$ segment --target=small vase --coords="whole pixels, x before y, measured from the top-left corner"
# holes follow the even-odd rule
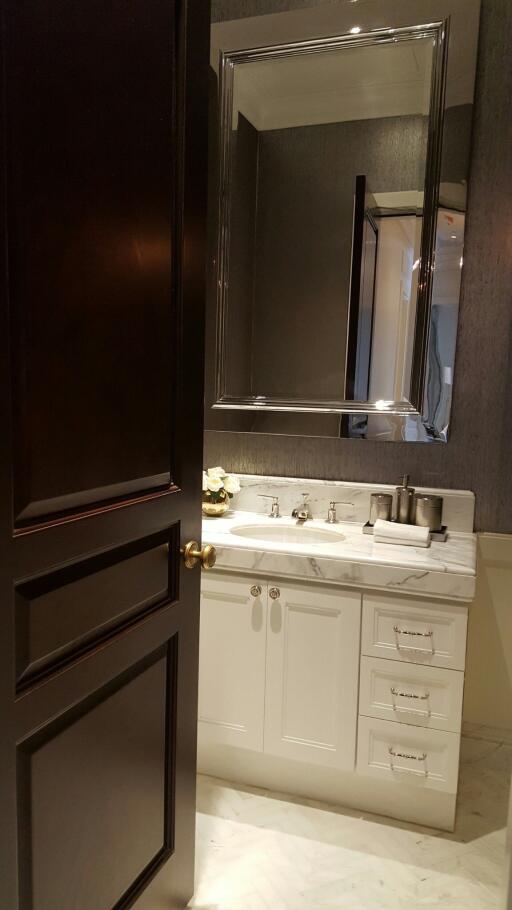
[[[216,501],[212,501],[211,493],[207,491],[208,492],[203,493],[202,510],[204,515],[211,517],[221,517],[229,508],[229,495],[223,490],[218,494],[216,494]]]

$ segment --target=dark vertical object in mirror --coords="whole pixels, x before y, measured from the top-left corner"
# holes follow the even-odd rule
[[[355,183],[349,316],[346,363],[345,398],[360,401],[367,401],[370,397],[370,374],[374,324],[375,285],[378,242],[378,227],[367,205],[367,180],[365,175],[357,175]],[[364,436],[369,421],[366,414],[342,415],[341,428],[344,436]]]
[[[369,376],[373,329],[373,309],[374,303],[377,227],[366,206],[367,182],[365,175],[357,175],[355,183],[350,297],[346,367],[345,398],[363,401],[368,399],[369,387]]]

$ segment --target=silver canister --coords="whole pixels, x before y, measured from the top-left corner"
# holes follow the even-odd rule
[[[415,489],[409,486],[409,475],[405,474],[402,478],[402,484],[396,488],[397,499],[396,502],[396,518],[397,522],[407,524],[411,523],[412,519],[411,517],[413,509],[413,500]]]
[[[372,493],[370,499],[370,514],[369,523],[373,526],[378,519],[389,521],[392,516],[393,498],[392,494],[386,493]]]
[[[428,494],[420,494],[416,493],[414,498],[413,513],[413,521],[416,526],[427,527],[433,532],[442,530],[442,520],[443,498],[440,496]]]

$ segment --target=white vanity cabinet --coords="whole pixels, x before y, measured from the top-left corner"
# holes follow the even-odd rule
[[[322,766],[353,770],[355,762],[360,634],[361,596],[358,592],[307,583],[282,583],[225,573],[213,573],[202,580],[199,697],[199,750],[213,743],[240,747]]]
[[[453,830],[457,797],[468,614],[476,580],[476,537],[473,533],[475,496],[467,491],[421,489],[421,493],[443,494],[443,523],[450,528],[447,539],[425,548],[381,544],[362,530],[370,511],[370,496],[384,488],[369,484],[241,475],[236,509],[203,524],[203,539],[218,548],[215,569],[202,575],[199,694],[198,766],[201,772],[232,781],[446,830]],[[307,493],[312,517],[298,523],[292,514]],[[273,500],[273,518],[262,513],[262,496]],[[339,503],[338,522],[325,522],[333,516],[332,502]]]
[[[311,580],[299,581],[215,571],[202,578],[199,692],[199,770],[213,775],[451,830],[454,824],[458,778],[468,606],[451,602],[333,585]]]

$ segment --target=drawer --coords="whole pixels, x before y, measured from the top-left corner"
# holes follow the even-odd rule
[[[357,770],[360,773],[426,789],[432,789],[453,793],[457,792],[460,740],[460,734],[433,730],[383,720],[360,717],[358,732]]]
[[[419,665],[363,656],[361,660],[360,677],[359,714],[369,717],[377,718],[459,733],[461,726],[464,675],[461,671]]]
[[[467,618],[467,607],[387,596],[369,595],[363,597],[362,655],[385,658],[459,670],[463,670],[465,665]]]

